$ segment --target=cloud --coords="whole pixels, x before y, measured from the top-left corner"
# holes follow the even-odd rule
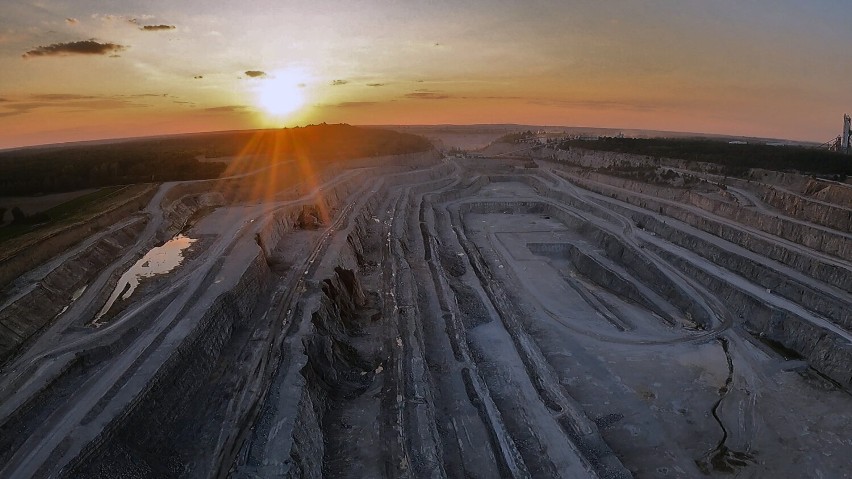
[[[31,32],[23,32],[19,31],[9,30],[10,31],[0,32],[0,45],[11,44],[23,42],[29,40],[33,36]]]
[[[382,87],[386,85],[385,83],[367,83],[366,86],[373,87]]]
[[[546,106],[554,106],[564,108],[578,108],[604,110],[621,110],[644,111],[656,111],[667,106],[659,103],[650,103],[638,101],[634,102],[625,102],[605,100],[581,100],[559,99],[529,99],[530,104]]]
[[[434,91],[418,90],[404,95],[405,98],[414,99],[436,100],[440,100],[453,98],[452,96],[444,93]]]
[[[244,105],[228,105],[230,106],[225,106],[206,108],[202,111],[214,113],[233,112],[242,112],[249,109],[249,107]]]
[[[246,76],[253,78],[262,78],[267,76],[266,72],[257,70],[250,70],[244,72]]]
[[[329,106],[336,108],[354,108],[367,107],[377,105],[381,102],[367,101],[353,101],[351,102],[343,102],[335,104]]]
[[[91,18],[95,19],[99,19],[103,22],[123,22],[128,23],[134,25],[138,25],[138,20],[137,18],[125,15],[103,14],[96,13],[91,15]],[[141,18],[145,20],[149,20],[155,17],[148,15],[142,15]]]
[[[330,84],[333,86],[337,86],[344,85],[350,82],[346,81],[348,80],[339,79],[335,79],[337,80],[333,80]]]
[[[149,25],[141,26],[139,30],[148,31],[157,31],[172,30],[177,27],[173,25],[169,25],[162,24],[158,25]]]
[[[79,23],[79,21],[78,19],[69,17],[70,18],[66,18],[65,21],[68,25],[75,25]]]
[[[57,94],[38,94],[30,95],[30,99],[31,98],[35,100],[48,101],[54,101],[58,102],[78,100],[94,99],[98,97],[88,95],[70,94],[63,94],[59,93]]]
[[[28,101],[17,101],[9,100],[0,105],[0,117],[5,117],[26,114],[38,109],[50,109],[68,111],[84,111],[127,108],[144,107],[151,106],[148,104],[135,102],[114,97],[56,93],[58,94],[36,94],[26,97]]]
[[[112,43],[101,43],[94,40],[79,41],[62,43],[56,43],[46,46],[40,46],[28,51],[22,55],[23,58],[45,56],[84,55],[100,55],[113,54],[125,50],[127,47],[123,45]]]

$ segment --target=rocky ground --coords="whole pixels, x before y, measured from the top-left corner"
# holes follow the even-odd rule
[[[533,155],[511,151],[507,156],[471,159],[443,158],[437,153],[337,165],[285,188],[271,188],[263,171],[226,182],[162,185],[145,211],[85,241],[30,280],[34,287],[8,289],[0,311],[0,338],[12,337],[0,378],[0,477],[614,477],[848,477],[852,438],[852,248],[849,186],[789,175],[740,180],[721,178],[685,164],[654,165],[654,174],[635,179],[608,168],[625,158],[540,151]],[[177,232],[198,240],[185,251],[182,265],[166,274],[147,279],[97,327],[90,325],[124,271],[151,248]],[[264,187],[263,202],[247,192]]]

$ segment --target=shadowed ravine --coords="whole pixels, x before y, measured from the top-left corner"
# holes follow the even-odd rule
[[[754,456],[748,453],[731,450],[725,444],[728,438],[728,432],[718,414],[718,410],[722,402],[728,394],[734,377],[734,367],[729,350],[729,341],[721,336],[718,340],[722,346],[726,359],[728,370],[728,375],[724,385],[719,388],[719,398],[714,404],[711,412],[722,432],[722,436],[715,448],[709,452],[702,459],[695,461],[703,473],[708,474],[712,471],[727,473],[733,473],[737,469],[748,465],[747,461],[752,460]]]

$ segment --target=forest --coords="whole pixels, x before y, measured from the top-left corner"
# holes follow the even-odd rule
[[[606,137],[593,141],[571,140],[560,143],[559,148],[565,150],[574,147],[590,150],[626,153],[648,156],[656,158],[667,158],[710,163],[719,165],[719,173],[731,176],[743,176],[751,167],[778,171],[797,171],[801,173],[835,177],[843,181],[852,171],[852,157],[825,150],[796,146],[777,146],[762,144],[734,144],[724,141],[705,139],[638,139]]]
[[[0,152],[0,190],[3,196],[19,196],[43,194],[97,187],[153,182],[215,178],[225,171],[226,163],[199,161],[205,158],[245,156],[247,160],[241,163],[241,171],[227,173],[232,174],[256,168],[272,162],[295,160],[318,162],[336,161],[370,156],[389,155],[426,151],[432,147],[428,140],[418,136],[386,130],[356,127],[345,124],[322,124],[296,128],[208,133],[138,139],[108,143],[96,143],[38,147]]]

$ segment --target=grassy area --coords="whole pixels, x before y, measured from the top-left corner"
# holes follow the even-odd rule
[[[718,173],[731,176],[741,176],[747,173],[749,169],[756,168],[779,171],[796,171],[807,174],[835,176],[842,181],[852,172],[852,157],[825,150],[792,146],[772,146],[761,144],[731,144],[725,141],[701,139],[650,139],[603,138],[593,141],[572,140],[561,143],[558,148],[565,149],[572,147],[590,150],[608,151],[641,155],[657,158],[667,158],[709,163],[719,165]]]
[[[77,220],[87,217],[103,209],[109,204],[108,200],[118,196],[133,186],[115,186],[104,188],[76,198],[39,213],[45,216],[47,220],[36,224],[11,224],[0,227],[0,243],[40,229],[65,223],[72,223]]]

